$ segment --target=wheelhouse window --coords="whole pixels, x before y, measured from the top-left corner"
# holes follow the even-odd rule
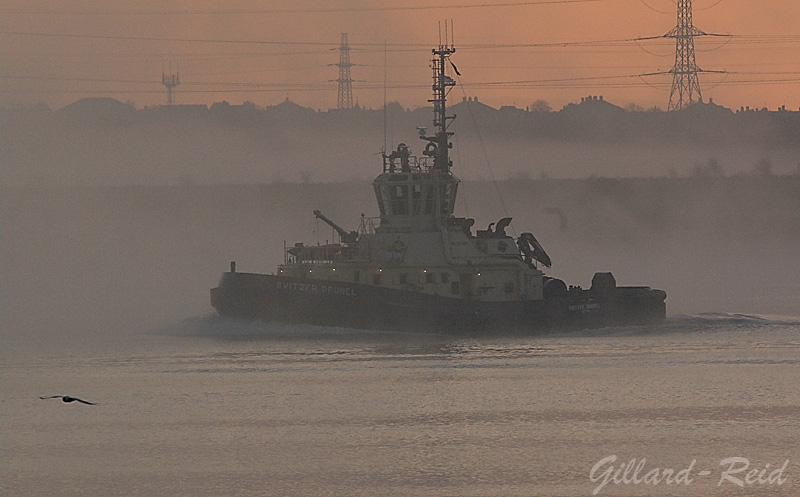
[[[424,207],[424,212],[429,215],[433,214],[434,210],[435,198],[435,189],[429,186],[426,190],[425,194]]]
[[[412,184],[412,211],[414,215],[419,215],[421,212],[422,204],[423,190],[427,190],[427,188],[423,189],[423,185],[419,183]]]
[[[409,211],[408,206],[409,199],[408,196],[408,185],[396,185],[391,187],[390,192],[392,196],[391,206],[392,204],[392,213],[396,215],[407,215]]]
[[[440,190],[441,204],[442,214],[446,216],[452,214],[454,210],[455,199],[457,187],[457,183],[453,182],[454,183],[448,183],[441,185]]]

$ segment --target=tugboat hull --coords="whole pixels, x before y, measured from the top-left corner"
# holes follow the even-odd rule
[[[588,290],[576,290],[567,295],[541,300],[490,302],[453,298],[362,284],[298,278],[250,273],[229,272],[224,274],[218,287],[211,289],[211,304],[220,315],[237,318],[369,329],[463,334],[476,333],[530,334],[551,330],[588,328],[605,326],[658,323],[665,319],[665,292],[645,287],[619,287],[601,294]]]

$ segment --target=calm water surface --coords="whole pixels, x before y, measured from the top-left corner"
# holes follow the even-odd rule
[[[377,496],[589,496],[602,482],[602,470],[644,460],[641,476],[656,468],[689,469],[690,483],[648,485],[607,482],[597,495],[650,496],[800,495],[800,323],[799,319],[727,315],[672,317],[664,326],[590,331],[530,338],[461,338],[369,332],[232,321],[215,317],[191,319],[164,330],[148,330],[90,350],[77,345],[63,350],[18,347],[2,361],[2,496],[221,496],[226,495]],[[728,479],[717,486],[727,466],[719,463],[730,457],[747,458],[750,468],[766,469],[763,479],[789,461],[780,475],[783,482],[738,486]],[[38,395],[71,394],[99,403],[95,406],[39,400]],[[619,459],[600,467],[592,477],[592,467],[611,454]]]

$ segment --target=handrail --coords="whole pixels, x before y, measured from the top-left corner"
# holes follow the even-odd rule
[[[407,156],[407,166],[403,167],[402,160],[400,165],[396,164],[395,163],[394,159],[384,153],[383,156],[383,173],[408,172],[418,172],[431,170],[433,166],[429,162],[431,158],[426,156],[423,157],[412,155]]]
[[[380,217],[368,217],[362,216],[360,225],[358,231],[358,235],[371,234],[375,234],[375,221],[380,219]]]

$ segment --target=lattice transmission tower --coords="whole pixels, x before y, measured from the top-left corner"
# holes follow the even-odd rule
[[[336,65],[339,69],[339,76],[337,80],[338,84],[337,108],[342,109],[352,109],[354,105],[353,103],[352,82],[350,68],[354,65],[350,61],[350,47],[348,41],[348,33],[341,33],[341,41],[339,49],[340,55],[340,60]]]
[[[696,102],[702,102],[702,95],[698,77],[698,73],[723,73],[727,71],[716,71],[704,70],[697,67],[695,57],[694,38],[701,36],[727,37],[731,35],[707,33],[696,28],[693,24],[691,0],[677,0],[677,25],[667,33],[661,36],[637,38],[637,41],[664,38],[671,38],[675,40],[675,63],[670,71],[645,74],[641,76],[650,76],[664,74],[671,74],[673,78],[669,101],[668,110],[680,110]]]
[[[668,72],[673,73],[673,82],[669,101],[668,110],[679,110],[694,103],[696,98],[697,102],[702,102],[702,96],[697,72],[703,72],[696,66],[694,43],[694,36],[705,36],[706,33],[694,27],[692,17],[692,5],[691,0],[677,0],[677,26],[663,36],[675,39],[676,47],[674,67]]]

